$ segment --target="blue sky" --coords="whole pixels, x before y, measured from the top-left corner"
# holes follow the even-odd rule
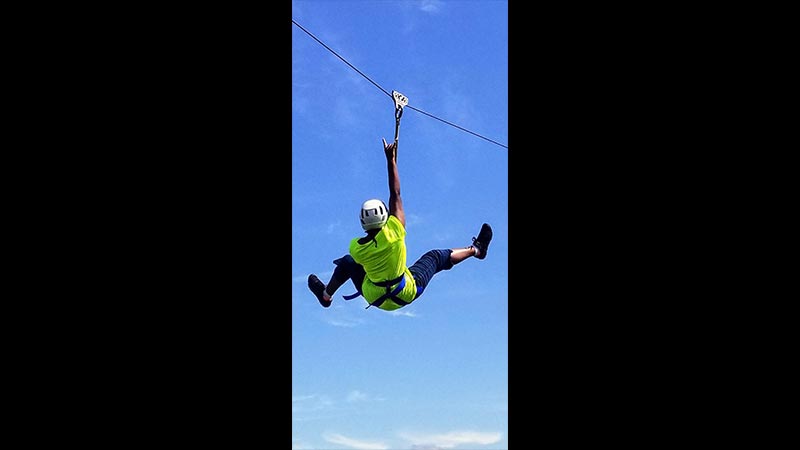
[[[494,237],[486,260],[472,258],[436,275],[421,298],[394,313],[367,307],[362,297],[346,302],[342,296],[356,291],[350,281],[338,290],[331,308],[323,309],[305,285],[308,274],[315,273],[326,283],[334,267],[331,261],[347,253],[349,240],[364,235],[357,218],[361,202],[372,197],[388,201],[388,182],[381,138],[394,138],[394,104],[388,95],[292,23],[292,449],[508,449],[508,149],[406,107],[401,120],[398,162],[406,218],[408,266],[429,249],[466,247],[485,221],[493,226]],[[398,90],[409,98],[409,105],[508,147],[508,2],[487,0],[457,1],[294,1],[291,18],[386,91]]]

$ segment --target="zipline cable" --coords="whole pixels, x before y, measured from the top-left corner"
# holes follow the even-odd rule
[[[302,30],[318,42],[324,47],[344,62],[377,87],[387,95],[391,98],[392,95],[364,74],[338,54],[321,41],[292,19],[292,23],[293,23]]]
[[[454,127],[471,134],[486,140],[507,149],[509,148],[505,145],[490,139],[478,134],[442,119],[409,105],[408,104],[407,108],[411,109],[434,118]]]
[[[310,36],[329,51],[374,85],[390,98],[394,97],[390,93],[372,80],[355,67],[316,37],[300,25],[292,18],[292,23]],[[406,107],[426,115],[461,130],[500,146],[508,149],[508,146],[500,143],[452,123],[421,110],[410,105],[406,105]]]

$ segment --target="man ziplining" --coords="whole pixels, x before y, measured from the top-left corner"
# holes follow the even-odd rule
[[[435,274],[443,270],[448,270],[465,259],[473,257],[481,260],[485,259],[493,233],[489,224],[483,223],[477,238],[473,237],[471,245],[462,248],[434,249],[425,253],[410,267],[406,267],[405,216],[401,195],[397,156],[400,118],[408,99],[397,91],[393,91],[396,125],[394,142],[388,145],[382,137],[388,172],[389,196],[388,208],[381,199],[369,199],[362,204],[360,214],[361,225],[367,235],[350,240],[349,253],[333,261],[336,266],[327,286],[314,274],[308,275],[308,286],[323,307],[328,308],[332,303],[332,297],[336,290],[348,280],[352,280],[357,290],[356,294],[344,296],[345,301],[362,295],[370,307],[374,306],[387,311],[396,310],[411,303],[421,296]]]

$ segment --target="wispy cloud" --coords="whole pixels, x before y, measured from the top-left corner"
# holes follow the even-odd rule
[[[455,239],[455,235],[452,233],[444,231],[446,232],[434,232],[432,237],[436,242],[441,243],[453,243]]]
[[[437,434],[422,434],[400,433],[400,437],[410,442],[415,449],[445,449],[454,448],[460,445],[486,445],[496,443],[500,441],[502,434],[498,432],[458,431],[447,432],[449,433]]]
[[[338,290],[334,297],[334,303],[329,309],[323,312],[325,322],[330,325],[340,327],[353,327],[367,323],[366,319],[358,315],[360,311],[356,310],[344,300],[339,296],[339,292]],[[342,294],[349,293],[347,292],[342,292]]]
[[[340,319],[334,318],[327,318],[326,322],[330,325],[340,327],[355,327],[365,322],[361,319],[357,319],[345,318]]]
[[[327,227],[326,232],[327,234],[331,234],[341,227],[341,220],[340,220],[333,223],[329,223]]]
[[[322,437],[328,442],[338,444],[361,450],[388,450],[390,447],[386,444],[382,442],[358,440],[334,433],[327,433]]]
[[[413,213],[409,213],[411,214],[406,214],[405,219],[406,217],[406,228],[411,225],[416,225],[424,223],[424,221],[421,216],[418,215]]]
[[[332,407],[334,403],[332,399],[325,395],[309,394],[311,395],[300,395],[292,397],[292,413],[304,413],[322,410]]]
[[[395,316],[417,317],[417,314],[413,311],[406,311],[404,307],[403,309],[394,310],[392,311],[388,311],[389,314]]]
[[[422,0],[420,3],[420,10],[429,13],[438,13],[441,9],[443,2],[439,0]]]
[[[346,400],[351,403],[356,402],[381,401],[385,400],[383,398],[379,397],[372,396],[358,390],[352,390],[347,396]]]
[[[358,391],[359,390],[354,390],[349,393],[347,397],[347,401],[350,402],[366,401],[368,398],[368,396],[362,392]]]
[[[328,271],[316,273],[319,279],[325,282],[330,279],[333,273],[333,270],[328,270]],[[292,283],[300,283],[307,284],[308,274],[303,275],[299,275],[292,277]]]

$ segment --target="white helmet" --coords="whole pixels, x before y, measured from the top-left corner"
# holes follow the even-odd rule
[[[388,221],[388,210],[384,202],[378,199],[371,199],[364,202],[361,208],[360,215],[361,225],[364,230],[379,229]]]

